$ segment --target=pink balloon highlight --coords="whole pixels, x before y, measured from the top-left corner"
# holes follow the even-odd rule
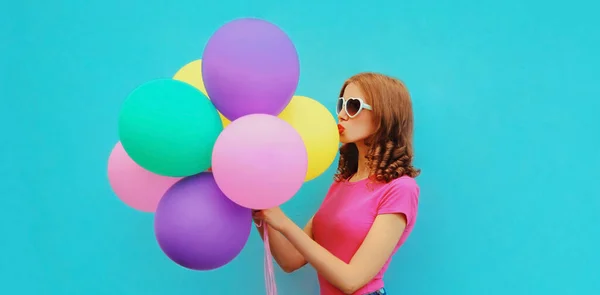
[[[146,170],[141,167],[130,158],[122,147],[121,142],[118,142],[114,147],[108,159],[108,177],[110,185],[112,189],[119,199],[129,206],[135,209],[146,212],[155,212],[158,204],[165,192],[176,182],[182,178],[162,176],[155,174]]]
[[[252,209],[265,209],[279,206],[293,197],[303,184],[307,172],[308,160],[307,152],[302,138],[294,128],[282,119],[271,115],[263,114],[251,114],[239,118],[230,123],[222,132],[215,143],[212,156],[212,170],[216,183],[227,197],[241,206]]]

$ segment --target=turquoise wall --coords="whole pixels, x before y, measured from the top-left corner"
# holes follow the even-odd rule
[[[340,86],[345,78],[360,71],[381,71],[404,79],[413,94],[416,120],[416,164],[423,169],[420,217],[412,237],[396,256],[386,278],[390,294],[600,294],[598,243],[600,219],[599,154],[599,88],[600,47],[598,5],[593,2],[436,0],[321,3],[314,1],[215,1],[166,0],[38,1],[4,2],[0,7],[0,122],[2,126],[0,216],[0,294],[126,294],[131,295],[178,294],[264,294],[262,245],[255,231],[241,255],[229,265],[211,272],[191,272],[168,260],[157,245],[153,232],[153,216],[126,207],[113,195],[106,178],[106,160],[117,139],[116,124],[121,103],[130,91],[147,80],[172,76],[183,64],[201,57],[205,41],[222,23],[242,16],[262,17],[279,25],[291,35],[301,56],[301,79],[297,94],[314,97],[332,109]],[[334,171],[330,169],[324,176],[308,184],[284,208],[298,223],[304,223],[320,204]],[[307,268],[290,275],[276,272],[280,295],[317,294],[315,271]]]

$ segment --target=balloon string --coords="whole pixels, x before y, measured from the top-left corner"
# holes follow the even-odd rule
[[[264,226],[263,230],[264,236],[264,270],[265,284],[267,295],[277,295],[277,291],[274,272],[270,247],[269,237],[267,224],[261,221],[258,227]]]

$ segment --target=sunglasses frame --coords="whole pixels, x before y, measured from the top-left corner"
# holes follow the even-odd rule
[[[340,115],[338,114],[343,110],[349,118],[353,118],[357,116],[364,109],[368,110],[372,110],[372,107],[368,104],[361,98],[357,97],[350,97],[347,99],[343,98],[345,97],[342,97],[338,98],[338,104],[341,99],[342,103],[342,107],[338,112],[336,103],[336,115]],[[350,100],[358,100],[360,104],[359,108],[355,114],[354,115],[350,115],[347,110],[347,102]]]

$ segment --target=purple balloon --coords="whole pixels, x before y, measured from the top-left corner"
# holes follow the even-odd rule
[[[238,205],[227,198],[218,187],[211,173],[206,172],[184,178],[172,186],[164,195],[158,205],[155,215],[155,234],[160,247],[169,258],[181,266],[195,270],[211,270],[222,266],[233,260],[241,251],[245,245],[250,235],[252,220],[251,210]]]
[[[295,93],[299,80],[300,67],[298,54],[293,43],[286,33],[272,23],[254,18],[243,18],[228,23],[217,30],[209,40],[204,50],[202,61],[202,74],[205,87],[208,95],[215,106],[223,115],[231,121],[248,114],[262,113],[276,116],[287,106]]]

